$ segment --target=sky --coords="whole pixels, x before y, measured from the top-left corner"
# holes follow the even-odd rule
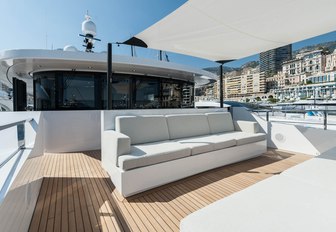
[[[0,0],[0,19],[2,23],[1,31],[0,50],[13,49],[53,49],[62,48],[66,45],[73,45],[81,50],[85,50],[82,46],[82,38],[77,35],[81,33],[81,24],[87,11],[97,26],[97,37],[103,41],[95,43],[95,52],[106,51],[107,42],[122,42],[142,31],[173,11],[187,1],[185,0],[97,0],[95,1],[89,0]],[[169,59],[173,62],[180,63],[202,68],[217,66],[215,62],[172,53],[168,52]],[[294,50],[307,45],[316,43],[336,40],[336,32],[332,32],[327,34],[294,44],[293,45]],[[158,52],[154,50],[136,48],[136,55],[143,57],[157,59]],[[249,61],[258,60],[259,55],[256,55],[225,64],[228,66],[238,67]],[[113,54],[119,54],[130,55],[130,48],[127,46],[113,46]]]

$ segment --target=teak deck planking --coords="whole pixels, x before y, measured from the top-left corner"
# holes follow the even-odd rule
[[[39,196],[31,222],[29,231],[116,231],[179,231],[179,223],[185,216],[213,202],[228,196],[273,175],[276,175],[289,168],[312,157],[300,154],[290,154],[275,150],[271,150],[259,157],[238,163],[226,166],[202,173],[147,191],[125,199],[116,190],[108,175],[102,168],[100,164],[100,151],[58,154],[44,154],[42,165],[44,176]]]

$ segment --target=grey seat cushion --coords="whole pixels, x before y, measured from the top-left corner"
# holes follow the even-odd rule
[[[211,136],[207,135],[209,136],[202,136],[198,137],[190,138],[175,140],[177,142],[184,145],[189,147],[191,149],[191,153],[192,155],[196,155],[202,153],[213,151],[215,149],[214,146],[214,142],[212,138],[211,140]]]
[[[202,114],[191,114],[187,115],[166,115],[169,132],[170,138],[171,139],[176,139],[194,137],[204,135],[208,135],[210,134],[210,130],[208,120],[206,115]]]
[[[216,150],[225,149],[223,148],[231,147],[236,145],[236,140],[231,136],[222,137],[214,135],[204,135],[206,136],[201,136],[190,138],[174,140],[184,145],[186,145],[190,147],[193,155],[209,152]]]
[[[125,134],[131,138],[131,144],[139,144],[155,142],[160,141],[169,140],[169,135],[168,128],[165,116],[160,115],[150,116],[116,116],[116,131]]]
[[[139,145],[135,145],[131,147],[131,154],[119,156],[118,161],[118,166],[124,170],[128,170],[141,167],[152,165],[177,159],[186,157],[191,155],[191,149],[187,146],[176,142],[170,141],[163,141],[161,142],[151,143]]]
[[[206,113],[208,120],[211,134],[215,134],[220,133],[234,131],[234,126],[232,118],[230,112],[215,112],[211,113]]]
[[[225,133],[214,135],[212,135],[212,139],[214,142],[214,149],[217,150],[224,149],[229,147],[236,146],[237,144],[237,142],[234,136],[235,132],[228,132],[230,133]]]
[[[231,132],[219,134],[215,135],[218,136],[220,138],[228,138],[228,137],[236,140],[237,146],[252,143],[262,141],[266,139],[266,135],[263,133],[256,133],[254,134],[245,132],[235,131],[233,132]]]
[[[266,140],[266,135],[263,133],[258,133],[252,134],[244,132],[242,132],[235,138],[237,142],[237,145],[242,145],[257,142],[261,141]]]

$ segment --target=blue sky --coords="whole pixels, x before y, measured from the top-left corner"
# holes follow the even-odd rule
[[[92,17],[97,26],[97,37],[103,40],[95,44],[95,51],[97,52],[106,50],[107,42],[123,41],[147,28],[186,2],[186,0],[97,0],[99,1],[79,0],[0,0],[0,21],[2,22],[0,50],[19,48],[46,48],[51,49],[62,48],[67,44],[75,45],[78,49],[82,49],[82,40],[78,35],[81,31],[81,24],[87,9]],[[216,63],[201,59],[170,53],[168,54],[171,61],[203,68],[217,65]],[[321,42],[336,40],[336,31],[325,35],[294,44],[292,49],[297,49],[306,45]],[[138,47],[136,51],[139,56],[155,59],[157,58],[157,52],[149,49],[139,49]],[[256,55],[229,63],[228,66],[237,67],[249,61],[258,59],[258,55]],[[114,46],[113,49],[114,54],[130,54],[130,48],[126,46],[122,46],[118,47]]]

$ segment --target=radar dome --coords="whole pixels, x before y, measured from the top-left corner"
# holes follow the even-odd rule
[[[92,20],[91,22],[91,17],[87,15],[86,14],[85,21],[82,22],[82,30],[83,34],[88,35],[88,34],[94,36],[92,37],[96,36],[96,26],[94,22]]]
[[[66,45],[63,49],[63,51],[77,52],[78,50],[75,46],[71,45]]]

